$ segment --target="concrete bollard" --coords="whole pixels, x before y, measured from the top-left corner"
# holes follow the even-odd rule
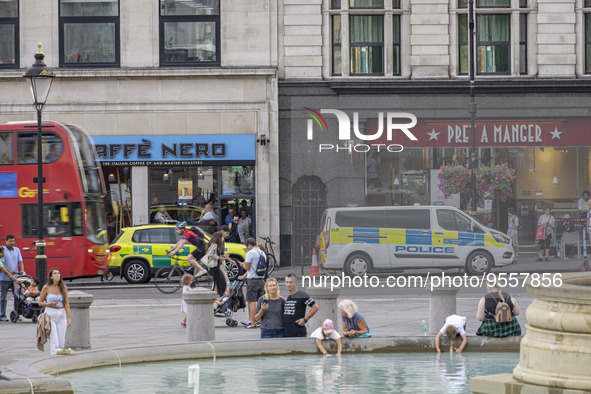
[[[216,292],[199,287],[186,291],[182,296],[187,304],[187,320],[186,337],[188,342],[207,341],[215,340],[215,328],[213,308],[213,303],[217,296]]]
[[[319,308],[318,312],[310,319],[307,325],[308,331],[308,336],[315,330],[322,325],[322,322],[329,317],[334,322],[335,330],[342,334],[341,316],[337,306],[337,298],[340,296],[341,288],[335,288],[331,291],[330,287],[309,287],[304,290],[312,299],[314,299]]]
[[[445,286],[432,288],[429,283],[427,287],[430,294],[429,307],[428,335],[436,335],[445,322],[446,317],[456,313],[456,296],[459,288],[455,287],[449,287]]]
[[[85,293],[81,291],[74,290],[68,292],[68,299],[70,310],[72,325],[66,329],[65,344],[65,348],[86,349],[91,348],[90,319],[89,307],[94,302],[94,297],[90,294]]]

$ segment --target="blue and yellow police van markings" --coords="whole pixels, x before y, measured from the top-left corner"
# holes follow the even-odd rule
[[[341,227],[341,228],[331,228],[331,243],[339,244],[354,243],[382,244],[399,245],[416,245],[467,246],[490,247],[503,247],[503,244],[499,243],[489,234],[476,234],[468,232],[463,232],[444,230],[425,230],[403,229],[377,228],[361,228]],[[445,253],[455,253],[449,249],[445,249]],[[441,234],[433,234],[436,232]]]
[[[408,229],[410,230],[406,230],[406,239],[405,244],[420,245],[432,245],[432,236],[430,230],[412,230]]]
[[[352,228],[352,235],[353,243],[370,243],[374,244],[385,243],[386,239],[385,235],[382,235],[381,229],[377,228]]]

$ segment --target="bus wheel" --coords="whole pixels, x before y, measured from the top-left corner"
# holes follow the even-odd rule
[[[350,277],[355,276],[361,276],[370,272],[371,262],[370,258],[366,255],[361,253],[357,253],[350,256],[346,261],[344,267],[345,274]]]
[[[467,274],[472,275],[478,275],[490,272],[493,265],[493,261],[492,256],[488,253],[484,251],[475,251],[470,254],[467,259],[466,264],[466,270]]]
[[[126,264],[123,273],[124,277],[128,283],[132,284],[147,283],[150,279],[150,272],[146,263],[140,260],[132,260]]]

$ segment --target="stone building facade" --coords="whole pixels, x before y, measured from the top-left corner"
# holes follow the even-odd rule
[[[31,66],[38,42],[42,42],[46,64],[54,70],[56,77],[43,115],[46,119],[79,125],[98,140],[107,141],[121,137],[141,143],[142,139],[162,138],[172,144],[177,137],[212,138],[231,145],[235,135],[246,136],[250,155],[244,166],[229,156],[230,165],[206,160],[201,166],[179,164],[175,166],[128,165],[124,162],[104,168],[106,183],[108,174],[116,174],[130,191],[130,220],[125,225],[148,223],[151,219],[154,202],[176,204],[176,178],[191,178],[194,190],[203,183],[203,192],[216,194],[219,218],[223,222],[229,205],[239,206],[243,200],[253,218],[253,231],[262,236],[267,235],[278,241],[279,225],[277,96],[277,2],[264,0],[146,1],[135,0],[73,1],[13,0],[0,5],[0,30],[4,33],[0,41],[0,123],[35,119],[28,85],[22,76],[24,70]],[[222,185],[226,177],[247,178],[248,186],[240,189]],[[171,175],[174,181],[161,185],[164,172]],[[263,146],[259,142],[263,137],[271,141]]]
[[[470,145],[468,31],[468,0],[281,0],[279,4],[279,101],[281,228],[283,257],[308,265],[322,225],[321,216],[325,207],[447,203],[465,208],[468,200],[464,195],[446,201],[438,191],[437,174],[441,165],[465,163]],[[587,123],[591,73],[588,36],[591,29],[591,3],[580,0],[475,0],[475,57],[477,120],[475,133],[479,166],[508,162],[517,172],[517,179],[506,202],[486,195],[479,203],[479,219],[488,226],[506,231],[506,209],[511,206],[516,208],[524,225],[519,235],[523,243],[534,243],[535,222],[543,207],[552,207],[557,218],[580,218],[576,200],[591,185],[588,162],[590,156]],[[341,122],[328,109],[341,109],[353,125],[356,112],[361,133],[375,134],[379,112],[416,115],[418,122],[412,129],[419,141],[412,141],[396,131],[392,140],[386,140],[385,134],[372,142],[356,137],[344,142],[335,136]],[[406,147],[402,152],[377,152],[378,145],[395,142]],[[520,138],[517,130],[539,127],[539,139]],[[486,138],[502,129],[505,137],[495,140]],[[299,218],[307,212],[311,217],[304,224]],[[313,131],[313,141],[306,137],[311,127]],[[323,151],[321,144],[334,147]]]

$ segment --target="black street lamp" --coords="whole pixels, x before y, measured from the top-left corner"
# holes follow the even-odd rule
[[[34,54],[35,62],[30,69],[25,72],[24,76],[30,83],[30,87],[34,102],[34,107],[37,112],[37,159],[38,175],[33,182],[38,184],[38,218],[37,223],[38,235],[38,239],[36,243],[37,252],[36,259],[36,275],[40,282],[41,287],[45,283],[47,274],[47,257],[45,253],[46,244],[44,240],[43,199],[43,185],[45,181],[43,174],[42,139],[42,111],[45,106],[49,93],[54,75],[51,69],[47,67],[43,60],[45,56],[41,49],[42,44],[38,42],[38,51]]]
[[[476,215],[476,186],[475,171],[477,167],[476,149],[475,142],[475,119],[477,110],[477,106],[475,100],[475,48],[474,41],[475,31],[474,8],[474,0],[468,0],[469,8],[469,20],[468,24],[469,30],[469,69],[470,91],[470,96],[469,111],[471,119],[471,135],[470,137],[471,143],[469,164],[471,177],[472,191],[471,207],[472,215]]]

